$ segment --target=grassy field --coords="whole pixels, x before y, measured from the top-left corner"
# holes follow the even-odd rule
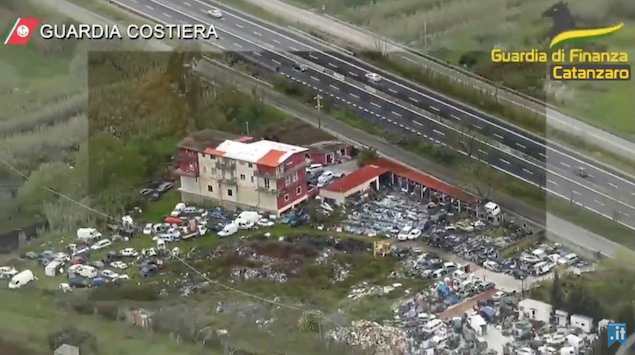
[[[542,13],[553,4],[554,0],[525,1],[511,0],[489,0],[485,2],[473,0],[453,0],[441,2],[437,0],[381,0],[367,1],[351,0],[347,1],[325,0],[284,0],[298,6],[319,10],[327,13],[456,64],[464,53],[474,51],[489,51],[495,46],[511,49],[528,49],[545,43],[544,38],[552,23],[550,18],[542,18]],[[631,139],[635,139],[635,125],[631,118],[635,116],[634,87],[630,82],[609,82],[603,83],[568,84],[563,88],[549,89],[549,101],[566,111],[596,126]],[[619,22],[625,22],[625,29],[616,35],[600,41],[609,45],[610,49],[631,51],[631,61],[635,64],[633,48],[635,19],[635,5],[631,1],[621,0],[599,4],[590,0],[582,0],[569,3],[569,8],[580,26],[594,26],[609,25]]]

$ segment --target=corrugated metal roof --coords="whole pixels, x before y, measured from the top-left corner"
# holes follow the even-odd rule
[[[387,169],[373,165],[367,165],[337,180],[331,184],[323,188],[324,190],[341,193],[346,192],[370,180],[380,176],[389,171]]]

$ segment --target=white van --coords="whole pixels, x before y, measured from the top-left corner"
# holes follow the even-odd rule
[[[251,226],[259,221],[262,217],[258,212],[254,211],[243,211],[236,218],[234,223],[239,224],[244,224],[248,225],[251,224]]]
[[[238,231],[239,228],[237,224],[233,223],[228,223],[219,233],[218,231],[218,236],[221,237],[225,237],[230,236],[234,234]]]
[[[568,254],[560,258],[557,263],[560,265],[570,265],[578,261],[578,257],[576,254],[572,253],[570,254]]]
[[[21,272],[12,277],[12,278],[8,286],[11,289],[16,289],[21,287],[36,279],[34,275],[31,270],[25,270]]]
[[[83,240],[89,240],[98,239],[102,237],[102,234],[99,232],[94,228],[79,228],[77,231],[77,238]]]
[[[87,278],[93,278],[97,277],[97,269],[91,266],[86,265],[82,265],[82,267],[77,270],[77,274],[82,277]]]
[[[408,240],[408,237],[412,228],[413,227],[408,226],[404,226],[399,232],[397,236],[397,239],[401,241],[405,241]]]

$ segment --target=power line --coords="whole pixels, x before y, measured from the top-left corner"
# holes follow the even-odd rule
[[[313,313],[317,316],[341,329],[343,326],[322,314],[315,313],[311,311],[265,298],[242,290],[237,289],[211,279],[197,269],[185,260],[177,256],[172,257],[180,262],[188,268],[211,284],[242,295],[248,297],[280,307],[304,313]],[[95,209],[74,199],[51,188],[46,186],[37,186],[91,211],[102,216],[115,221],[118,221],[118,219],[103,212]],[[0,162],[6,166],[12,171],[24,178],[27,182],[30,177],[6,161],[1,159]]]

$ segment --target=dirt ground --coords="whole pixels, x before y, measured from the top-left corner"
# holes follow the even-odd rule
[[[334,137],[301,120],[294,120],[287,123],[282,127],[279,128],[275,133],[281,141],[288,144],[304,146],[318,142],[334,140]]]

